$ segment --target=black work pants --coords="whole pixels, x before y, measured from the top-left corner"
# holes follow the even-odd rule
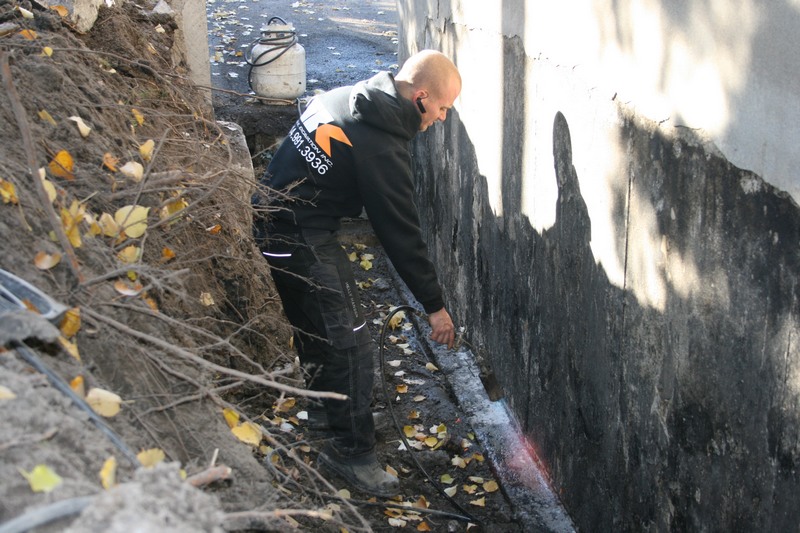
[[[346,395],[348,400],[324,399],[324,404],[337,452],[352,459],[373,452],[375,444],[375,429],[370,407],[373,391],[375,347],[364,318],[351,265],[334,232],[330,231],[269,226],[259,235],[261,251],[270,264],[271,273],[288,319],[294,328],[294,340],[302,366],[306,372],[309,388],[316,391],[330,391]]]

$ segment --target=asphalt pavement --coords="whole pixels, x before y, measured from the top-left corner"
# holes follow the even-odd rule
[[[244,59],[271,17],[277,16],[295,27],[299,44],[306,50],[306,96],[318,91],[351,84],[370,77],[380,70],[397,70],[397,12],[394,0],[327,0],[318,2],[283,0],[207,0],[207,6],[212,84],[215,88],[245,95],[251,92],[248,82],[249,67]]]

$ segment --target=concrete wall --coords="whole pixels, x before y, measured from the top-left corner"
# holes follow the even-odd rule
[[[449,121],[420,136],[415,143],[419,201],[430,247],[448,294],[448,306],[458,322],[468,328],[470,341],[494,368],[512,406],[576,524],[585,531],[666,530],[796,530],[800,513],[794,500],[800,489],[800,370],[798,293],[800,212],[791,192],[797,189],[798,57],[788,52],[800,31],[800,6],[795,2],[724,2],[697,7],[688,2],[631,0],[626,2],[500,2],[399,0],[401,59],[421,48],[437,48],[451,55],[462,71],[465,86]]]

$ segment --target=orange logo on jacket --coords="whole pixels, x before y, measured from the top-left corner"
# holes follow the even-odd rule
[[[333,118],[331,114],[314,97],[301,117],[301,121],[308,132],[315,134],[314,140],[321,150],[330,157],[332,156],[331,143],[331,138],[349,145],[353,145],[341,128],[332,124]]]

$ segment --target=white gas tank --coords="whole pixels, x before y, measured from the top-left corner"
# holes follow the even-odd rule
[[[259,96],[270,98],[285,99],[294,99],[305,93],[306,87],[306,61],[304,48],[298,43],[295,28],[279,17],[272,17],[261,31],[261,37],[254,43],[249,55],[246,59],[250,66],[249,79],[250,88]]]

